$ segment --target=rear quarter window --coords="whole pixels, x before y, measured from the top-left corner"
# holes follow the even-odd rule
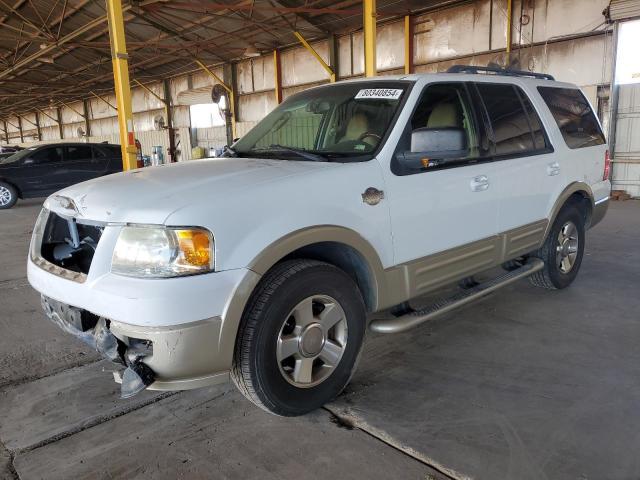
[[[571,88],[545,87],[538,87],[539,92],[549,109],[568,147],[574,149],[605,144],[605,138],[596,117],[584,95],[579,89]]]

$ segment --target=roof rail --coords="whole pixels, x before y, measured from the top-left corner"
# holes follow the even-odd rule
[[[462,65],[452,65],[447,71],[447,73],[470,73],[472,74],[487,73],[499,75],[510,76],[528,77],[554,81],[555,79],[552,75],[548,74],[525,71],[507,69],[499,67],[486,67]]]

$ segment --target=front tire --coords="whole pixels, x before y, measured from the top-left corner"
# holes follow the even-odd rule
[[[18,197],[16,189],[10,184],[4,182],[0,182],[0,210],[5,209],[10,209],[16,204]]]
[[[356,284],[345,272],[330,264],[312,260],[290,260],[279,264],[266,274],[247,305],[238,332],[231,376],[239,390],[256,405],[272,413],[283,416],[296,416],[310,412],[335,398],[349,382],[360,353],[365,332],[366,318],[364,302]]]
[[[529,277],[533,285],[548,289],[562,289],[568,287],[575,279],[580,268],[583,256],[585,243],[585,235],[584,218],[579,209],[574,205],[567,205],[559,213],[542,247],[531,256],[541,258],[545,263],[544,268]]]

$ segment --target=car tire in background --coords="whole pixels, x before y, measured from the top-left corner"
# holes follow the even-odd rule
[[[297,416],[311,411],[334,399],[349,382],[360,354],[366,327],[366,313],[361,293],[352,278],[335,266],[319,261],[302,259],[285,261],[276,265],[264,277],[249,301],[239,327],[231,376],[239,390],[256,405],[272,413],[283,416]]]
[[[12,208],[16,204],[18,197],[17,191],[14,186],[5,182],[0,182],[0,210]]]
[[[562,289],[568,287],[575,279],[580,268],[583,256],[585,243],[585,234],[584,217],[575,204],[569,204],[564,206],[557,216],[547,237],[542,247],[531,255],[542,259],[545,263],[544,268],[530,276],[530,282],[536,286],[548,289]]]

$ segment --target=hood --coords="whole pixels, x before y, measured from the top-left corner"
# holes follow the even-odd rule
[[[80,218],[102,222],[162,224],[174,212],[194,202],[211,202],[212,206],[216,200],[224,199],[227,204],[233,196],[253,186],[274,182],[284,178],[328,168],[336,168],[339,164],[323,162],[318,162],[244,158],[220,158],[185,162],[155,167],[149,167],[115,174],[81,183],[61,190],[47,199],[45,206],[54,211],[60,210],[65,201],[57,201],[55,197],[66,197],[74,202]]]

